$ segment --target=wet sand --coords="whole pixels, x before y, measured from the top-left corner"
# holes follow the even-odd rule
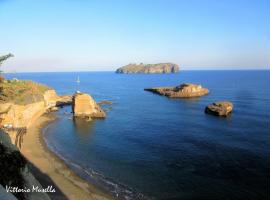
[[[21,149],[22,154],[29,160],[31,170],[34,175],[44,188],[46,188],[51,185],[56,188],[56,193],[47,193],[52,199],[63,200],[61,199],[79,200],[104,200],[115,199],[106,193],[85,181],[68,168],[66,164],[53,153],[48,149],[42,137],[42,128],[56,119],[50,116],[41,116],[28,130],[26,134],[24,135],[22,144]]]

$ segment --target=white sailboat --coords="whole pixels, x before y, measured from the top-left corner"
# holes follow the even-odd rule
[[[79,83],[80,83],[80,80],[78,75],[76,82]]]
[[[79,90],[80,79],[78,75],[76,82],[77,84],[76,90],[77,88],[76,92],[77,94],[81,93]]]

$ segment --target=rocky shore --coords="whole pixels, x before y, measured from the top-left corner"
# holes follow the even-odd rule
[[[162,95],[172,98],[184,98],[199,97],[205,95],[209,93],[209,91],[207,88],[203,88],[201,85],[185,83],[175,87],[165,87],[151,88],[147,88],[143,90],[148,91]]]
[[[80,94],[62,96],[58,96],[54,90],[46,86],[35,83],[31,81],[22,81],[16,80],[14,81],[6,81],[1,84],[0,103],[0,174],[0,197],[4,199],[34,200],[65,199],[100,200],[98,199],[107,200],[113,198],[80,178],[66,166],[64,162],[47,149],[46,145],[43,141],[41,133],[43,127],[54,120],[53,118],[44,116],[44,114],[54,111],[64,106],[73,104],[76,115],[82,111],[89,111],[89,109],[94,109],[92,113],[85,113],[92,117],[106,117],[105,113],[89,95],[85,94]],[[34,188],[42,192],[31,192]],[[47,191],[49,186],[54,192]],[[10,192],[6,193],[6,185]],[[87,101],[88,108],[84,107]]]
[[[146,64],[140,63],[142,64],[129,64],[125,66],[121,67],[116,70],[116,73],[130,74],[131,73],[144,73],[148,74],[157,73],[178,73],[179,71],[179,67],[177,64],[171,63],[166,63],[150,64]]]

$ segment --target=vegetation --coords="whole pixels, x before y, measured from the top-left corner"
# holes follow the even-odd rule
[[[0,56],[0,66],[3,62],[4,61],[11,57],[14,57],[14,55],[10,53],[9,54],[2,56]]]
[[[4,61],[11,57],[14,57],[14,55],[10,53],[9,54],[2,56],[0,56],[0,67]],[[1,75],[3,71],[1,69],[0,71],[0,82],[1,84],[4,80],[4,79]]]
[[[3,103],[10,102],[21,105],[25,105],[31,103],[43,100],[43,96],[44,92],[50,89],[50,88],[44,85],[36,83],[32,81],[24,80],[20,80],[14,79],[12,80],[5,80],[2,84],[1,82],[0,95],[0,103]]]

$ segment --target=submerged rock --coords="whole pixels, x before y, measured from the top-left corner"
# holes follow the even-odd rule
[[[142,63],[140,64],[130,64],[117,69],[116,72],[117,73],[122,73],[126,74],[133,73],[175,73],[179,72],[179,67],[177,64],[169,63],[148,64],[146,64],[146,65]]]
[[[233,105],[232,103],[227,101],[222,101],[224,102],[216,102],[207,106],[205,109],[205,113],[210,114],[217,116],[221,116],[225,117],[229,115],[232,111],[233,109]]]
[[[201,85],[193,84],[189,84],[185,83],[175,87],[165,87],[151,88],[147,88],[143,90],[148,91],[162,95],[172,98],[186,98],[197,97],[205,95],[209,93],[209,91],[207,88],[203,88]]]
[[[73,95],[72,108],[73,113],[74,117],[81,117],[89,119],[94,118],[105,118],[106,116],[106,114],[94,100],[90,95],[83,93],[77,93]]]
[[[111,101],[105,100],[100,102],[96,103],[99,105],[112,105],[114,103]]]

